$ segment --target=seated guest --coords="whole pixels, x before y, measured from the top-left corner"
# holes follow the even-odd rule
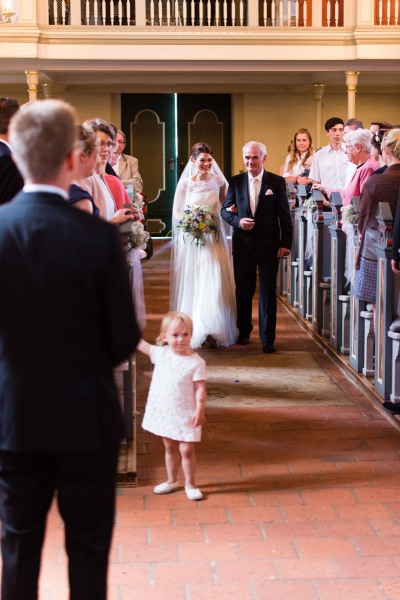
[[[13,116],[19,109],[19,105],[18,101],[12,98],[2,97],[0,100],[0,205],[10,201],[23,187],[23,179],[15,163],[12,158],[12,149],[9,140],[8,130],[10,121]]]
[[[114,171],[118,175],[125,187],[129,184],[133,184],[137,190],[142,191],[143,189],[143,182],[140,174],[138,170],[138,161],[135,157],[122,153],[126,145],[126,138],[124,133],[118,129],[116,137],[116,162],[113,166]]]
[[[85,179],[93,175],[98,161],[98,143],[96,134],[92,131],[78,124],[78,138],[80,151],[78,156],[77,165],[77,175],[75,180],[70,187],[68,203],[91,214],[99,215],[99,210],[95,204],[93,198],[87,191],[83,189],[82,184]]]
[[[305,165],[308,159],[314,152],[312,144],[312,139],[311,135],[307,129],[301,127],[295,134],[293,140],[295,141],[291,144],[288,156],[286,158],[283,172],[283,176],[287,182],[297,182],[297,178],[302,174],[305,168]]]
[[[313,189],[320,189],[328,199],[333,191],[340,192],[343,202],[343,206],[349,205],[354,196],[360,196],[365,183],[373,172],[380,167],[380,163],[375,160],[371,154],[371,135],[369,130],[365,129],[356,129],[347,133],[345,137],[346,148],[346,152],[351,163],[355,165],[356,169],[350,181],[344,190],[326,188],[320,185],[315,185]]]

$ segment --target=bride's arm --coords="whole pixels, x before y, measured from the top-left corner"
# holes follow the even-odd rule
[[[173,213],[172,215],[173,219],[173,223],[178,222],[181,218],[183,210],[185,206],[186,192],[186,185],[185,180],[180,180],[177,186],[174,198],[173,207]]]

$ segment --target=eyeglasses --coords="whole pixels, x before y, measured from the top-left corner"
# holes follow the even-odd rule
[[[119,145],[124,145],[125,143],[125,141],[121,140],[117,140],[116,144],[117,143]]]
[[[114,147],[114,143],[110,141],[108,142],[101,140],[100,143],[100,147],[105,147],[105,146],[110,149],[112,149]]]

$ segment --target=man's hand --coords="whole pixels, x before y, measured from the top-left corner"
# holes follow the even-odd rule
[[[244,230],[247,231],[251,231],[255,224],[254,219],[250,218],[242,218],[239,223],[239,227]]]
[[[287,256],[290,255],[291,251],[292,250],[282,247],[278,249],[278,258],[282,258]]]

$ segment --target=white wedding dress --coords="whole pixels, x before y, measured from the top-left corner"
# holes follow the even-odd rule
[[[173,213],[174,235],[170,281],[170,309],[184,312],[192,318],[194,327],[191,344],[193,348],[199,348],[206,340],[207,336],[212,336],[219,346],[228,346],[236,343],[237,334],[233,271],[225,234],[220,214],[220,188],[225,185],[223,179],[213,174],[208,181],[194,181],[188,178],[179,180],[175,196]],[[209,233],[205,237],[205,245],[197,246],[192,236],[185,234],[176,226],[185,206],[208,205],[220,224],[219,237]]]

